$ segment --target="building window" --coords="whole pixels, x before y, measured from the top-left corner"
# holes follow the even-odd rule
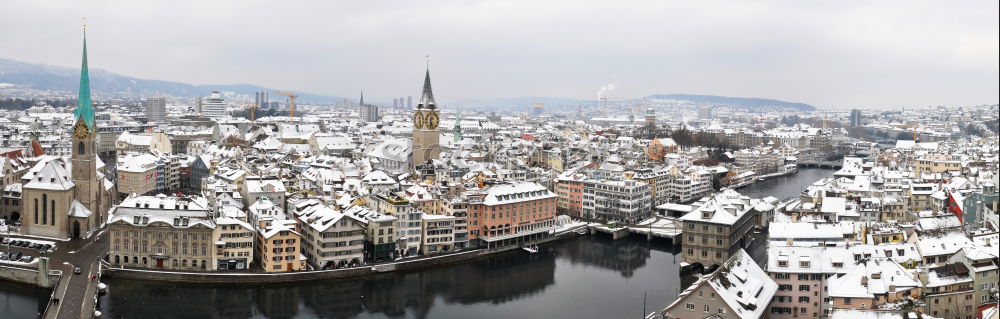
[[[47,194],[43,194],[42,197],[42,224],[48,225],[48,218],[46,214],[48,210],[48,201]]]

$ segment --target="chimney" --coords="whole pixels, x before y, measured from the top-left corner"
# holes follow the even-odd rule
[[[861,281],[861,285],[867,287],[869,279],[868,280],[868,276],[862,276]]]

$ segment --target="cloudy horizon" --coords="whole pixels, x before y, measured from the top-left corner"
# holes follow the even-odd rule
[[[353,97],[363,89],[367,99],[386,101],[398,96],[418,95],[423,76],[425,55],[429,55],[436,98],[445,104],[465,99],[535,96],[593,99],[603,89],[609,97],[628,98],[674,93],[770,98],[830,108],[994,104],[1000,95],[1000,21],[997,2],[890,1],[869,3],[815,2],[534,1],[377,1],[360,3],[227,1],[118,2],[112,1],[13,1],[0,2],[0,58],[70,67],[79,65],[81,18],[86,15],[91,67],[134,77],[199,84],[244,83],[319,94]]]

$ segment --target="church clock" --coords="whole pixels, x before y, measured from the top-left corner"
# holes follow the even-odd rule
[[[426,124],[428,129],[437,129],[439,122],[438,114],[435,112],[428,115]]]
[[[77,139],[83,139],[87,137],[89,133],[87,126],[81,121],[74,127],[73,133],[74,135]]]
[[[417,112],[414,116],[414,128],[418,129],[422,129],[424,125],[424,116],[423,112]]]

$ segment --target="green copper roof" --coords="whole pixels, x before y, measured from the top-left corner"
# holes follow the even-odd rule
[[[91,131],[95,130],[94,121],[94,110],[92,106],[87,56],[86,37],[85,31],[84,30],[83,51],[82,64],[80,82],[79,94],[77,107],[74,111],[74,123],[82,119]]]
[[[457,115],[456,118],[454,125],[454,132],[453,136],[454,142],[458,142],[462,139],[461,128],[461,116],[460,111],[456,110]]]

